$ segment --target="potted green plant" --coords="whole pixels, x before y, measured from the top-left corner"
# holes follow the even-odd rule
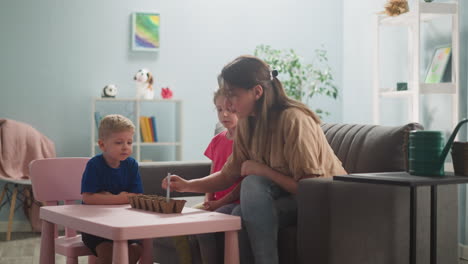
[[[331,69],[328,64],[327,51],[323,48],[315,50],[314,55],[313,62],[309,64],[304,63],[302,58],[292,49],[282,50],[275,49],[268,45],[260,45],[255,48],[254,55],[262,59],[269,64],[272,69],[278,70],[282,82],[287,95],[295,99],[303,102],[307,104],[309,99],[316,95],[324,95],[336,99],[338,95],[338,90],[335,84]],[[321,109],[314,110],[321,118],[325,115],[329,115],[330,113]]]

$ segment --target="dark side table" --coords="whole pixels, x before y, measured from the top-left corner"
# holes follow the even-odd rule
[[[410,175],[408,172],[385,172],[383,173],[371,173],[353,174],[341,176],[334,176],[333,180],[352,182],[390,185],[405,186],[410,188],[410,264],[416,264],[416,233],[417,219],[416,214],[417,210],[417,187],[422,186],[431,186],[431,198],[430,241],[430,264],[437,264],[437,185],[457,184],[468,183],[468,177],[464,176],[457,176],[452,173],[446,173],[445,176],[436,176],[430,177]]]

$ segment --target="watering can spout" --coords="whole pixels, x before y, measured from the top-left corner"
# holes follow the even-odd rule
[[[451,147],[458,132],[460,128],[464,123],[468,122],[468,118],[465,118],[459,122],[450,136],[441,154],[439,164],[440,162],[440,168],[442,168],[444,164],[446,157]]]

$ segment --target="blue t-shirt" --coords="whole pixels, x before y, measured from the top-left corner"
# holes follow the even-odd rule
[[[138,164],[136,160],[130,157],[125,160],[120,162],[120,168],[113,168],[107,165],[102,154],[99,154],[89,160],[84,171],[81,184],[81,193],[90,193],[109,192],[116,195],[123,191],[131,193],[142,193],[143,191],[141,180],[138,168]]]

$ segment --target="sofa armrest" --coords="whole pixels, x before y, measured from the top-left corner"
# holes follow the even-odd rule
[[[325,264],[346,263],[350,264],[359,263],[408,263],[409,257],[409,188],[405,187],[335,181],[331,178],[316,178],[300,180],[297,197],[298,203],[298,253],[299,263],[321,263]],[[438,235],[439,245],[450,249],[443,252],[443,263],[455,263],[457,259],[457,186],[452,185],[438,187],[438,224],[439,228]],[[429,263],[430,187],[418,187],[417,230],[418,238],[418,263]]]
[[[309,259],[324,264],[337,263],[406,263],[409,258],[409,189],[400,187],[370,184],[364,184],[336,181],[331,178],[313,178],[300,181],[298,192],[298,250],[300,263],[307,263]],[[373,258],[379,256],[389,262],[380,262]]]
[[[298,214],[297,229],[297,246],[299,263],[308,263],[312,260],[315,260],[310,263],[320,263],[329,264],[329,248],[330,238],[329,234],[330,226],[330,194],[331,183],[330,179],[324,178],[315,178],[313,179],[304,179],[299,182],[297,197]]]
[[[168,172],[178,175],[188,180],[200,178],[204,177],[210,174],[211,162],[209,161],[198,161],[194,162],[180,161],[173,161],[171,162],[143,162],[139,164],[139,168],[143,186],[144,194],[154,194],[164,196],[166,195],[166,190],[161,189],[161,182]],[[173,192],[170,196],[177,197],[192,196],[205,195],[198,193],[181,193]]]

